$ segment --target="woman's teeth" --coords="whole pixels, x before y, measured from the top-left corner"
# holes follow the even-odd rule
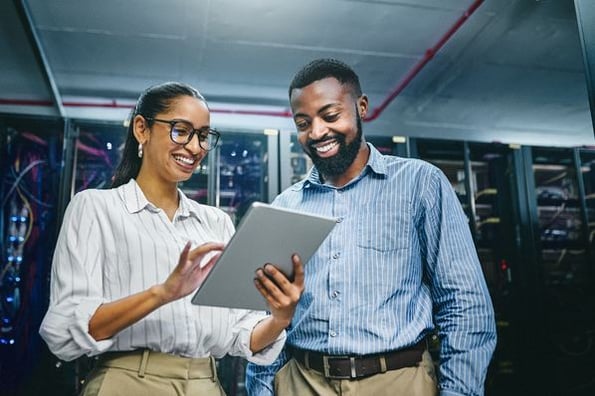
[[[182,156],[175,155],[174,158],[176,161],[182,163],[186,165],[192,165],[196,162],[195,161],[194,159]]]

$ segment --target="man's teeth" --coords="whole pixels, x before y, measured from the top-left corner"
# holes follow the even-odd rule
[[[194,159],[182,156],[174,156],[174,159],[179,162],[181,162],[188,165],[193,165],[195,161]]]
[[[332,142],[323,146],[317,147],[315,148],[317,152],[321,152],[322,153],[330,151],[333,148],[339,143],[336,142]]]

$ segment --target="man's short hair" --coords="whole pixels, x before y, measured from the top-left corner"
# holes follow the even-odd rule
[[[353,69],[343,62],[335,59],[327,58],[313,60],[296,73],[290,85],[288,93],[290,98],[292,90],[302,88],[314,82],[325,78],[332,77],[336,79],[343,85],[349,85],[356,97],[362,96],[362,92],[358,76]]]

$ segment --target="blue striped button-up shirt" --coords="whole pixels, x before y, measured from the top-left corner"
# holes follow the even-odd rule
[[[382,155],[372,145],[367,165],[359,176],[340,189],[321,183],[315,167],[308,178],[292,186],[276,198],[275,205],[337,218],[338,224],[306,266],[306,289],[298,305],[286,342],[295,347],[336,355],[356,355],[380,353],[410,346],[421,340],[437,326],[441,339],[440,362],[440,387],[442,395],[483,395],[483,383],[496,340],[494,313],[465,216],[450,183],[439,169],[423,161]],[[247,376],[247,387],[251,395],[272,394],[273,375],[288,360],[284,352],[272,366],[249,365]]]

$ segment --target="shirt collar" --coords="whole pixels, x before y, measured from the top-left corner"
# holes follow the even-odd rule
[[[385,156],[378,151],[372,144],[368,143],[367,144],[370,150],[370,154],[366,165],[360,174],[354,179],[347,184],[348,185],[364,177],[368,172],[368,170],[381,177],[385,176],[387,172],[387,168]],[[295,185],[295,189],[298,190],[302,188],[306,188],[311,185],[315,185],[319,186],[323,185],[320,179],[320,175],[316,167],[312,167],[307,177],[302,182]]]
[[[178,189],[179,201],[178,216],[183,217],[188,217],[192,215],[196,217],[200,222],[200,214],[198,208],[200,207],[197,205],[192,205],[189,198],[185,195],[181,189]]]
[[[147,200],[147,199],[134,178],[131,178],[127,184],[121,185],[118,189],[119,194],[125,205],[129,213],[136,213],[146,208],[150,210],[156,210],[157,208]]]
[[[118,187],[119,193],[129,213],[136,213],[146,208],[152,211],[158,211],[159,209],[148,200],[134,178],[131,178],[128,183]],[[200,220],[200,218],[197,205],[191,205],[189,198],[178,188],[178,195],[180,199],[177,216],[186,217],[193,215]]]

